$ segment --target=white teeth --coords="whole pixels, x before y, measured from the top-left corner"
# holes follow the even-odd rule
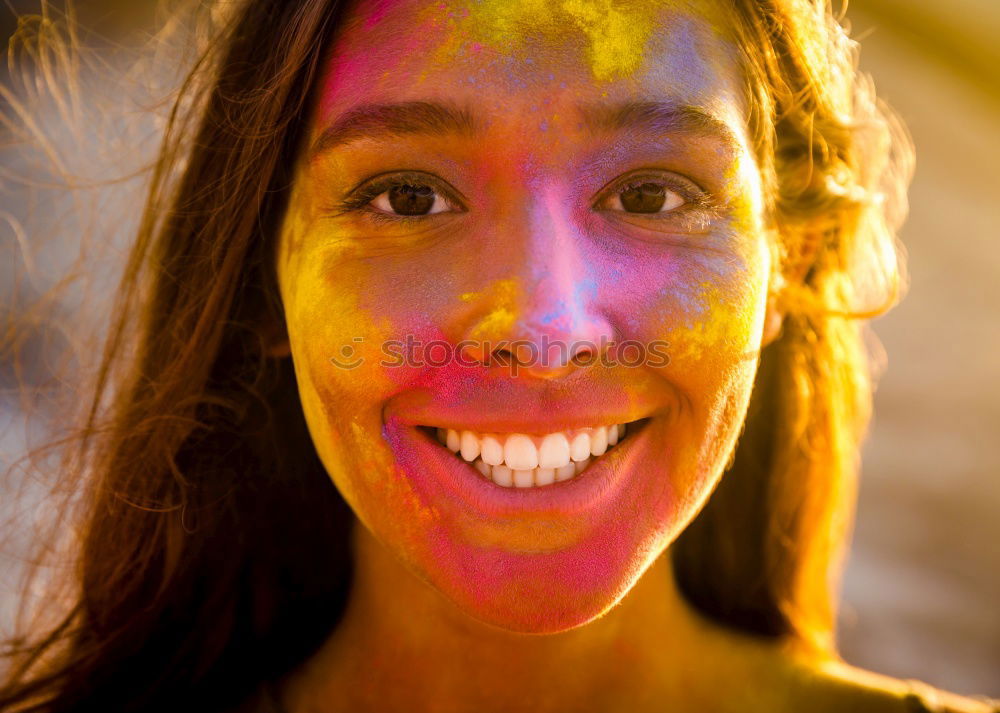
[[[595,456],[602,455],[607,449],[608,444],[607,433],[607,428],[603,426],[592,429],[590,438],[591,442],[591,454]]]
[[[538,456],[539,466],[543,468],[558,468],[567,464],[570,459],[570,449],[568,440],[564,434],[560,433],[547,434],[542,441],[538,451]]]
[[[558,482],[570,479],[576,474],[575,463],[571,461],[571,462],[564,466],[555,470],[555,480]]]
[[[496,465],[492,467],[492,480],[498,485],[505,487],[511,487],[514,485],[513,478],[513,471],[505,465]]]
[[[513,481],[515,486],[520,488],[533,487],[534,483],[534,471],[531,469],[517,469],[513,471]]]
[[[481,441],[481,451],[482,459],[488,464],[492,466],[497,466],[504,462],[504,449],[497,437],[491,434],[485,434]]]
[[[625,436],[625,424],[618,424],[551,433],[544,436],[533,436],[520,433],[508,434],[480,433],[470,430],[436,428],[435,435],[439,442],[474,467],[482,475],[500,486],[524,488],[545,486],[571,479],[587,468],[593,458],[603,455],[608,448],[617,444]]]
[[[570,456],[573,461],[581,461],[589,457],[591,452],[590,439],[589,432],[582,431],[575,435],[570,445]]]
[[[473,431],[464,430],[461,434],[460,441],[460,450],[462,458],[469,462],[473,461],[480,455],[480,441]]]
[[[538,467],[538,450],[530,437],[523,434],[513,434],[508,437],[504,446],[504,460],[507,466],[515,470],[529,470]]]

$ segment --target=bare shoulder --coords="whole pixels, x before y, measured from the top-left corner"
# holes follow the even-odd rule
[[[794,665],[792,697],[796,709],[802,710],[861,713],[1000,713],[1000,700],[985,696],[966,696],[946,691],[916,679],[900,679],[859,668],[837,660]]]

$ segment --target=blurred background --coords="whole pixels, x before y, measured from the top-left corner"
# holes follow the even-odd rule
[[[852,664],[902,678],[916,678],[959,693],[1000,696],[1000,177],[1000,3],[994,0],[854,0],[845,13],[854,37],[862,40],[861,69],[873,75],[880,95],[903,116],[917,147],[917,171],[910,195],[911,213],[900,237],[906,249],[911,288],[901,305],[872,325],[889,359],[876,393],[875,418],[865,450],[851,557],[845,574],[839,631],[843,657]],[[133,81],[147,36],[159,26],[153,0],[77,0],[80,23],[98,32],[82,39],[98,62],[81,71],[83,106],[41,108],[32,120],[58,138],[55,153],[67,171],[116,180],[110,185],[86,188],[67,199],[65,190],[45,185],[52,170],[40,168],[38,184],[30,192],[14,177],[32,173],[33,165],[15,149],[21,137],[0,125],[0,325],[38,300],[79,256],[80,247],[59,240],[35,241],[35,233],[63,237],[96,233],[118,245],[126,244],[141,194],[142,178],[127,176],[152,156],[163,111],[153,111],[156,97],[166,95],[172,77],[152,74]],[[39,328],[25,346],[25,371],[0,361],[0,472],[17,458],[29,437],[15,385],[45,383],[47,367],[40,357],[47,342],[60,339],[59,329]],[[99,305],[118,265],[105,248],[101,261],[86,267],[97,276],[89,293],[68,290],[56,314],[76,321],[80,304]],[[17,588],[17,541],[0,547],[0,633],[7,631]],[[0,35],[5,41],[17,31],[16,13],[38,12],[39,1],[7,0],[0,7]],[[58,124],[65,113],[88,117],[86,136],[59,133]],[[44,513],[14,512],[12,492],[0,492],[0,518],[44,518]],[[120,116],[88,114],[87,99],[121,108]],[[5,115],[18,99],[17,93],[0,96]],[[38,484],[28,477],[18,486],[29,491]],[[84,213],[93,224],[76,225]]]
[[[1000,121],[1000,3],[995,0],[855,0],[847,9],[855,37],[861,37],[861,67],[873,76],[880,95],[902,115],[916,143],[916,172],[910,195],[910,216],[900,235],[908,254],[910,291],[899,306],[872,324],[888,356],[887,368],[876,393],[874,422],[864,454],[853,549],[845,577],[840,632],[843,655],[851,663],[897,676],[914,677],[965,693],[1000,694]]]

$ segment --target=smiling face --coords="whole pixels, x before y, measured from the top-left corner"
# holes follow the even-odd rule
[[[536,633],[564,630],[591,621],[616,603],[697,513],[720,476],[744,418],[762,341],[772,260],[757,166],[749,147],[736,49],[725,33],[726,17],[691,3],[586,1],[562,3],[385,1],[356,7],[334,40],[281,236],[277,269],[301,400],[315,447],[336,485],[363,524],[414,572],[470,615],[503,628]]]

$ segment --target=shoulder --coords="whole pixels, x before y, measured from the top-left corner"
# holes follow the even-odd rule
[[[981,711],[988,713],[1000,713],[1000,699],[984,696],[964,696],[938,689],[922,681],[914,679],[905,680],[911,690],[906,694],[907,712],[918,713],[977,713]]]
[[[966,696],[942,690],[918,679],[900,679],[859,668],[838,660],[796,665],[795,670],[795,696],[798,709],[820,711],[851,711],[855,713],[1000,713],[1000,700],[982,696]]]

